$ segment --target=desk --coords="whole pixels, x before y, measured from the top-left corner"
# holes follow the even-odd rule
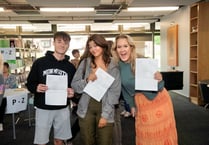
[[[16,139],[15,124],[15,113],[25,110],[26,110],[28,102],[28,91],[26,89],[20,88],[22,89],[6,89],[5,92],[4,97],[6,97],[7,101],[6,112],[4,113],[8,114],[12,114],[13,131],[13,139]]]
[[[164,81],[165,83],[165,88],[168,90],[182,90],[183,88],[183,71],[162,71],[161,73]]]

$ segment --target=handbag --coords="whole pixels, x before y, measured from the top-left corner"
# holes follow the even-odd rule
[[[75,91],[74,95],[75,96],[71,98],[73,99],[71,99],[74,103],[78,104],[79,101],[82,95],[82,93],[76,93]],[[83,80],[85,76],[86,66],[87,59],[85,57],[84,60],[84,67],[82,73],[82,78]]]

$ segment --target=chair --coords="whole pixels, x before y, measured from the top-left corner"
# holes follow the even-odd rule
[[[203,81],[199,81],[200,94],[203,100],[204,105],[204,109],[205,108],[209,109],[209,80],[201,80]]]
[[[28,95],[28,106],[27,104],[28,110],[27,108],[28,112],[28,119],[24,119],[27,120],[28,120],[29,126],[30,128],[32,126],[32,122],[31,121],[35,119],[33,118],[32,117],[32,113],[35,111],[31,112],[31,108],[32,109],[36,108],[34,106],[34,94],[30,93]]]

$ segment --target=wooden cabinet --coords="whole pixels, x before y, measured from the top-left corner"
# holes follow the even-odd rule
[[[164,85],[167,90],[182,90],[183,88],[183,71],[165,71],[161,72],[165,85]]]
[[[194,103],[200,105],[202,104],[202,100],[200,95],[199,84],[200,81],[209,79],[209,2],[201,2],[193,4],[190,8],[190,101]]]

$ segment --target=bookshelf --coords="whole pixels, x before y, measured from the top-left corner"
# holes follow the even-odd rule
[[[209,14],[209,2],[201,2],[191,5],[190,10],[190,82],[189,93],[190,101],[195,104],[199,105],[203,104],[199,89],[199,83],[204,80],[209,79],[209,39],[208,41],[209,35],[209,18],[208,20]]]

